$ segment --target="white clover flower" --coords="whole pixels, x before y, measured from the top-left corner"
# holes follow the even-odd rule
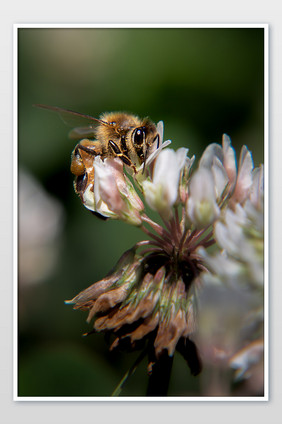
[[[236,212],[228,208],[224,217],[224,222],[220,221],[215,224],[215,235],[220,247],[225,250],[230,254],[235,257],[239,257],[243,254],[242,250],[245,238],[243,227],[246,222],[246,217],[245,213],[243,209],[240,205],[236,205]]]
[[[203,228],[210,225],[219,215],[220,211],[216,201],[216,195],[214,185],[214,181],[213,176],[211,171],[204,167],[200,167],[192,177],[190,183],[188,195],[187,208],[187,214],[190,221],[194,224],[196,228]]]
[[[239,261],[243,264],[251,280],[254,284],[263,285],[263,210],[257,210],[248,198],[243,207],[237,203],[235,209],[227,209],[224,215],[224,219],[222,221],[215,224],[215,237],[219,246],[227,252],[227,254]]]
[[[245,269],[243,264],[239,262],[231,256],[227,255],[226,251],[222,250],[216,255],[211,256],[203,247],[198,248],[198,252],[205,261],[208,268],[213,274],[217,282],[221,284],[221,280],[224,280],[228,282],[238,281],[240,279],[245,275]],[[207,273],[202,276],[207,285],[211,282],[211,273]],[[213,278],[212,280],[213,284],[215,281]]]
[[[236,181],[237,170],[236,169],[236,161],[235,152],[231,145],[230,138],[224,134],[222,141],[222,147],[218,144],[214,143],[210,144],[205,150],[200,160],[199,164],[199,168],[203,167],[208,169],[212,171],[214,179],[214,185],[217,199],[219,199],[227,185],[228,184],[230,191],[234,188]]]
[[[94,204],[94,210],[104,216],[109,217],[118,218],[118,214],[115,213],[111,208],[115,209],[115,207],[122,209],[123,207],[123,203],[116,182],[114,175],[111,168],[111,163],[108,167],[98,156],[94,162],[95,175],[94,186],[94,194],[93,198]]]
[[[158,156],[155,161],[152,180],[147,180],[143,182],[143,186],[145,199],[148,204],[153,210],[157,211],[166,219],[170,218],[173,212],[172,208],[175,204],[178,198],[179,190],[179,184],[181,172],[185,164],[188,149],[181,148],[176,151],[169,149],[163,150]]]
[[[202,287],[199,296],[199,331],[197,335],[197,342],[201,349],[204,361],[212,372],[219,374],[219,367],[227,372],[230,368],[235,370],[233,377],[235,381],[248,381],[249,391],[258,394],[263,393],[263,282],[264,271],[263,258],[263,166],[253,170],[253,164],[250,152],[243,146],[239,165],[238,176],[236,175],[235,189],[221,211],[220,219],[214,224],[214,238],[219,250],[212,254],[204,248],[197,249],[203,259],[209,271],[202,273],[201,278]],[[224,302],[218,301],[221,292],[225,294]]]
[[[19,217],[19,261],[18,265],[19,281],[20,286],[24,287],[28,285],[40,282],[47,281],[55,268],[60,257],[60,251],[61,237],[64,225],[65,217],[65,211],[61,203],[46,192],[37,179],[25,170],[19,169],[19,208],[20,212]]]
[[[236,375],[249,376],[249,368],[254,362],[252,349],[241,350],[263,336],[263,167],[253,169],[252,155],[245,146],[242,148],[237,172],[235,152],[227,135],[223,136],[222,145],[214,143],[209,145],[200,159],[198,169],[193,173],[191,169],[195,158],[187,158],[188,149],[163,149],[170,141],[163,143],[162,124],[158,123],[158,131],[160,135],[159,148],[153,148],[145,162],[140,168],[125,171],[120,158],[94,159],[94,186],[85,191],[83,199],[85,206],[109,218],[120,219],[132,225],[138,225],[148,238],[139,242],[123,255],[116,267],[104,278],[73,298],[69,303],[73,303],[75,309],[89,310],[88,322],[93,320],[94,330],[112,333],[115,337],[110,349],[126,348],[130,350],[147,343],[146,348],[149,353],[148,371],[154,374],[154,368],[159,366],[161,358],[171,359],[177,349],[186,360],[194,376],[202,370],[197,351],[199,347],[204,366],[220,374],[231,376],[230,368],[237,370]],[[160,215],[163,225],[151,219],[147,214],[135,187],[141,191],[148,206]]]
[[[139,212],[143,210],[144,206],[128,178],[123,174],[123,165],[120,159],[116,158],[108,158],[102,161],[100,157],[96,157],[94,161],[95,176],[94,185],[94,210],[104,216],[123,220],[135,225],[139,225],[142,223]]]

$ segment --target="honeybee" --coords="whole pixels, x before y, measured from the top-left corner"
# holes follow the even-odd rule
[[[142,165],[144,170],[147,159],[152,152],[159,148],[160,138],[160,129],[148,118],[141,119],[138,117],[130,114],[118,112],[106,113],[102,114],[98,119],[91,116],[72,111],[67,109],[37,104],[36,107],[50,110],[56,112],[60,115],[64,122],[72,126],[76,125],[69,134],[71,138],[80,140],[74,149],[72,153],[70,170],[75,177],[74,184],[75,191],[80,197],[85,206],[88,207],[87,199],[90,192],[94,192],[94,160],[95,156],[100,156],[102,160],[108,157],[117,157],[121,159],[124,164],[136,173],[138,168]]]

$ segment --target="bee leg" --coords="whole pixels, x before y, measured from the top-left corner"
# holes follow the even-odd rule
[[[136,169],[132,162],[127,156],[123,154],[117,144],[110,140],[109,143],[108,143],[111,148],[111,149],[115,156],[120,158],[123,162],[125,164],[128,166],[132,167],[136,173]]]
[[[160,138],[158,133],[153,140],[153,145],[157,139],[157,150],[159,148],[159,144]]]
[[[94,156],[97,156],[97,151],[96,151],[93,149],[87,147],[80,144],[79,143],[78,147],[81,151],[82,150],[87,153]]]
[[[112,151],[116,156],[121,156],[122,154],[122,153],[119,147],[116,143],[111,140],[109,140],[108,144]]]

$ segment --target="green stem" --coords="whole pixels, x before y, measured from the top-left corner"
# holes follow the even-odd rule
[[[137,358],[133,365],[132,366],[126,373],[114,391],[111,396],[119,396],[124,386],[128,379],[128,378],[132,376],[136,370],[139,364],[147,354],[147,348],[145,348]]]

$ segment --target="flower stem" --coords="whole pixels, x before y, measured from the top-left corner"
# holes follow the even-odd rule
[[[149,245],[151,244],[151,240],[144,240],[137,242],[135,245],[136,249],[137,248]]]
[[[150,232],[146,227],[142,226],[141,225],[141,230],[147,234],[145,235],[148,235],[155,240],[154,244],[153,242],[150,244],[155,245],[169,252],[170,252],[171,248],[170,243],[166,242],[165,239],[163,239]]]
[[[133,375],[136,369],[139,364],[147,354],[147,348],[143,350],[136,360],[132,366],[127,372],[122,379],[114,391],[111,396],[119,396],[125,384],[130,376]]]
[[[152,248],[148,248],[142,251],[142,255],[146,255],[153,252],[154,253],[158,252],[162,253],[163,251],[163,249],[159,247],[150,247]],[[154,243],[151,244],[154,245]]]
[[[144,213],[141,217],[142,221],[148,223],[158,234],[162,236],[163,232],[163,228],[157,223],[150,218],[145,214]]]
[[[173,361],[173,356],[169,356],[165,351],[157,361],[155,358],[155,362],[153,366],[151,376],[150,374],[149,381],[147,391],[147,396],[167,396],[172,367]]]
[[[176,206],[175,211],[175,224],[178,236],[178,243],[179,241],[180,240],[182,236],[182,232],[179,218],[178,208]]]
[[[199,240],[199,238],[203,235],[206,230],[202,230],[199,234],[194,237],[189,247],[194,250],[200,245],[207,247],[212,244],[214,243],[214,239],[210,245],[210,240],[213,235],[213,230],[212,230],[203,238]]]
[[[168,232],[161,226],[150,218],[145,214],[144,213],[141,217],[142,221],[150,225],[151,227],[156,233],[167,241],[170,241],[170,233]]]

